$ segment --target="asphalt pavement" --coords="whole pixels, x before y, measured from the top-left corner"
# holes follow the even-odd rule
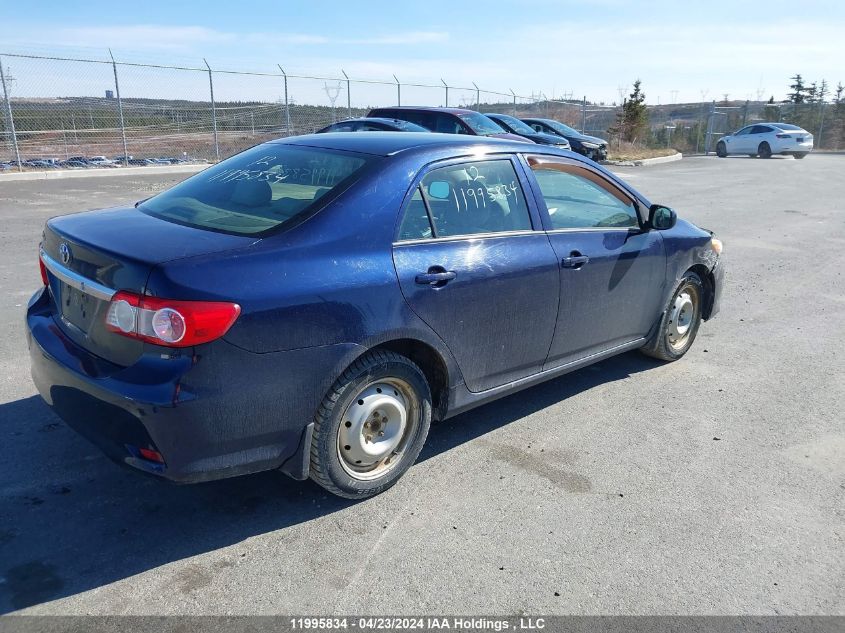
[[[666,204],[724,239],[728,278],[720,316],[703,325],[692,351],[680,362],[666,365],[632,352],[549,382],[434,426],[419,462],[391,491],[358,504],[332,497],[314,484],[270,473],[193,486],[174,486],[117,467],[54,416],[38,397],[30,379],[22,316],[27,300],[39,283],[37,246],[44,221],[51,216],[143,199],[184,176],[158,175],[0,183],[0,587],[0,612],[55,614],[474,614],[845,614],[845,414],[845,157],[814,154],[805,159],[691,158],[665,165],[615,170],[654,201]]]

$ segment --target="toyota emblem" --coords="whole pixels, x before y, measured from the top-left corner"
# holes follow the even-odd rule
[[[70,248],[67,243],[62,242],[59,248],[59,252],[62,263],[67,265],[71,260],[72,257]]]

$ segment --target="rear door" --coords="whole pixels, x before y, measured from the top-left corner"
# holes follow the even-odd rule
[[[519,172],[511,156],[478,160],[463,160],[438,165],[423,175],[407,203],[393,250],[394,261],[403,294],[414,312],[440,336],[457,360],[468,388],[476,393],[540,372],[553,337],[558,310],[559,277],[557,259],[545,233],[541,229],[536,207],[529,208]]]
[[[556,157],[528,157],[528,163],[548,234],[559,264],[560,302],[557,326],[545,368],[568,363],[635,340],[646,335],[660,312],[665,280],[666,261],[662,238],[657,231],[643,230],[636,200],[597,170],[578,162]]]

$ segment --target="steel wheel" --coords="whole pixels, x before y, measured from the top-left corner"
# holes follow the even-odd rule
[[[380,478],[401,463],[409,439],[415,436],[420,417],[420,405],[415,392],[407,382],[398,378],[385,378],[368,385],[357,394],[342,416],[337,435],[337,453],[341,467],[350,476],[358,480],[365,481]]]
[[[666,331],[667,343],[676,352],[680,352],[689,344],[690,336],[693,331],[694,325],[698,320],[700,312],[701,300],[699,288],[695,284],[687,283],[677,293],[670,313]]]

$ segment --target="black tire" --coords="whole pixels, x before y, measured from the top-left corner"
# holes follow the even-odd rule
[[[757,156],[757,154],[752,153],[747,155],[752,158],[756,158]]]
[[[794,153],[794,158],[798,159],[802,159],[806,157],[807,155],[807,153],[796,153],[795,155]]]
[[[416,364],[400,354],[380,350],[368,352],[358,359],[340,376],[324,398],[316,414],[310,454],[310,478],[333,494],[350,499],[363,499],[380,493],[392,486],[416,460],[425,442],[431,423],[432,409],[430,388],[423,373]],[[350,428],[351,422],[344,419],[356,404],[364,404],[363,398],[387,396],[365,395],[368,391],[396,380],[395,398],[406,404],[407,421],[396,452],[391,452],[374,470],[359,473],[349,459],[341,457],[340,452],[350,446],[341,447],[341,439],[346,433],[359,439],[355,430],[342,431],[340,427]],[[384,474],[376,476],[380,467],[385,469]],[[372,438],[362,443],[373,445]],[[382,414],[385,423],[389,416]],[[360,430],[362,434],[373,432]]]
[[[702,281],[696,273],[689,271],[683,275],[665,308],[657,328],[641,351],[646,355],[666,361],[676,361],[685,355],[694,341],[701,322],[702,308],[704,304],[705,292]],[[694,312],[690,318],[686,334],[682,341],[677,338],[677,327],[673,330],[673,318],[678,319],[678,313],[675,308],[678,304],[685,305],[683,299],[678,300],[685,292],[689,295],[694,293],[695,297],[693,303]],[[675,342],[672,341],[674,332]]]
[[[725,143],[721,141],[717,143],[716,153],[718,157],[723,158],[728,156]]]
[[[768,143],[764,141],[759,145],[758,150],[758,154],[761,158],[768,159],[772,157],[772,152],[770,147]]]

